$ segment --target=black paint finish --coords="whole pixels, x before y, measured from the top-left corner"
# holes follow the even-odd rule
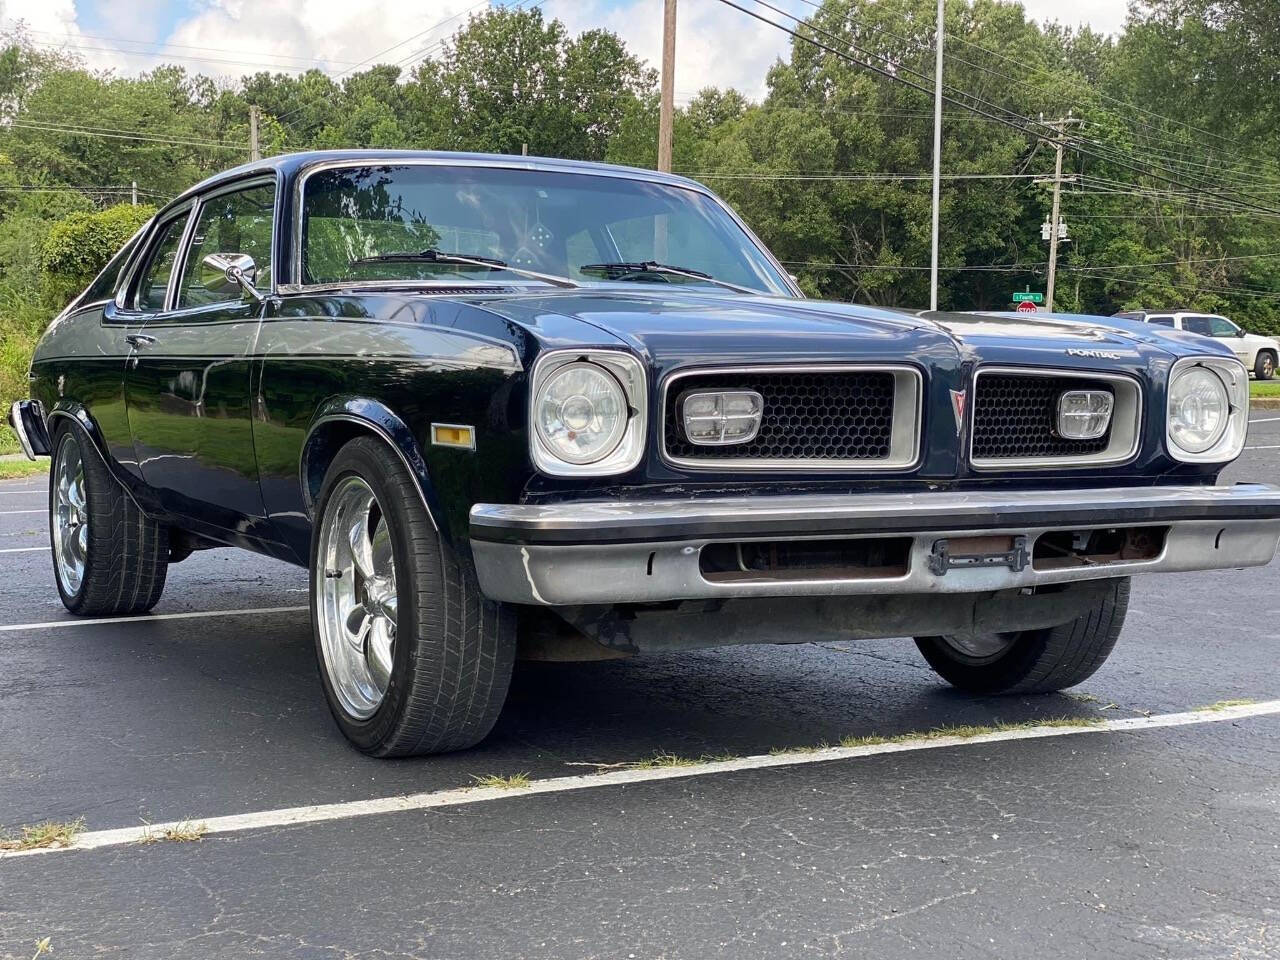
[[[1008,486],[1073,487],[1213,482],[1218,467],[1178,464],[1163,449],[1165,386],[1171,363],[1180,356],[1227,353],[1210,341],[1068,320],[925,314],[668,285],[605,283],[554,292],[538,282],[510,284],[490,295],[448,296],[421,289],[300,290],[291,274],[294,189],[299,173],[320,160],[368,158],[364,153],[297,155],[236,169],[175,200],[173,210],[232,180],[274,172],[279,181],[274,256],[277,272],[267,299],[148,314],[126,309],[128,288],[112,303],[78,303],[55,320],[39,346],[32,368],[32,393],[52,415],[78,417],[144,510],[188,531],[302,564],[309,550],[311,499],[337,446],[360,431],[372,431],[392,442],[418,479],[424,500],[443,536],[466,552],[469,508],[475,503],[754,494]],[[922,459],[911,469],[842,473],[781,470],[747,475],[713,464],[693,470],[674,467],[659,457],[664,379],[689,369],[764,363],[904,363],[919,369],[924,385]],[[971,391],[974,371],[983,364],[1128,373],[1140,381],[1145,399],[1142,446],[1132,462],[1107,468],[975,472],[966,462],[967,437],[953,417],[952,391]],[[528,453],[526,373],[541,351],[569,347],[623,347],[640,357],[648,373],[649,411],[647,455],[629,474],[597,479],[550,478],[534,472]],[[475,451],[431,446],[431,423],[469,423],[476,431]],[[151,236],[146,234],[132,256],[145,259]],[[512,158],[473,158],[475,162],[512,164]],[[580,165],[546,161],[555,170],[581,169]]]

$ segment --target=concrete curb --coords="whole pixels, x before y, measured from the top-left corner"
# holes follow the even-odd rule
[[[1250,404],[1251,409],[1268,410],[1273,410],[1280,409],[1280,397],[1253,397]]]

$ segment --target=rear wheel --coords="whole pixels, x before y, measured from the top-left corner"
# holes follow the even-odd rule
[[[1092,611],[1066,624],[1044,629],[979,635],[918,637],[915,642],[931,667],[954,687],[980,695],[1055,692],[1084,681],[1101,667],[1111,652],[1125,621],[1131,584],[1128,578],[1111,581],[1110,588]]]
[[[1263,350],[1259,353],[1256,359],[1255,366],[1255,376],[1260,380],[1270,380],[1275,376],[1276,364],[1276,354],[1270,351]]]
[[[50,473],[50,532],[56,583],[65,607],[79,615],[126,615],[147,612],[158,602],[165,584],[169,546],[168,528],[146,517],[108,471],[96,448],[82,429],[63,420],[53,435],[54,450]]]
[[[311,560],[311,599],[315,644],[324,689],[332,712],[343,733],[363,752],[382,757],[433,753],[468,748],[483,739],[495,724],[509,685],[515,649],[515,621],[510,609],[484,598],[470,573],[441,539],[424,507],[414,478],[383,441],[370,437],[352,440],[339,451],[325,476],[317,503]]]

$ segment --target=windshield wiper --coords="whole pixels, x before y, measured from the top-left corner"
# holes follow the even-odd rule
[[[396,252],[373,255],[349,260],[351,266],[374,263],[435,263],[447,265],[467,265],[492,270],[506,270],[521,276],[527,276],[559,287],[570,288],[577,288],[581,285],[570,278],[547,274],[512,266],[500,259],[476,255],[467,255],[443,252],[435,249],[429,249],[419,252]]]
[[[581,265],[578,269],[584,273],[602,273],[609,279],[620,279],[627,276],[645,274],[674,275],[702,281],[739,292],[758,295],[760,291],[718,279],[710,274],[689,268],[659,263],[655,261],[643,261],[639,262],[617,262]]]

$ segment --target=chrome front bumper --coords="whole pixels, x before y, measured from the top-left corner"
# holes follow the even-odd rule
[[[31,460],[36,460],[38,456],[46,456],[50,454],[50,444],[41,403],[35,400],[15,401],[11,406],[7,419],[14,432],[25,455]]]
[[[571,502],[539,505],[475,504],[470,513],[471,546],[481,589],[495,601],[547,605],[638,603],[751,596],[973,593],[1147,573],[1245,567],[1269,563],[1280,540],[1280,488],[1256,483],[1231,486],[1184,486],[1063,490],[1002,490],[658,501]],[[702,564],[703,549],[717,543],[870,538],[910,540],[900,573],[867,575],[860,572],[810,579],[794,571],[781,575],[745,570],[731,580],[708,578]],[[1036,542],[1047,533],[1139,528],[1163,529],[1163,542],[1154,556],[1066,566],[1033,560]],[[937,558],[947,550],[940,542],[1007,536],[1026,550],[1021,558],[990,557],[971,566],[947,566]]]

